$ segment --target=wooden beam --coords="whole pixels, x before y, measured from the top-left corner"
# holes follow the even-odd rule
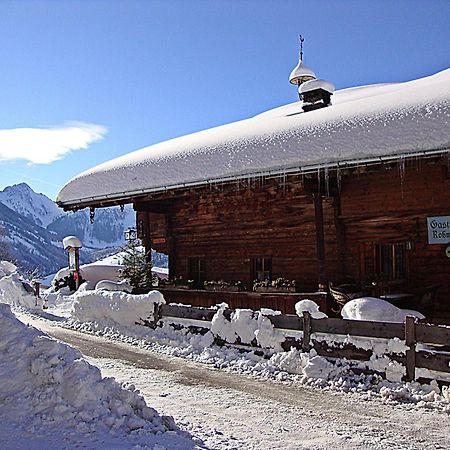
[[[323,285],[325,282],[325,253],[324,230],[323,208],[322,201],[322,195],[319,193],[314,193],[313,196],[315,211],[316,240],[316,251],[317,259],[319,264],[318,283]]]

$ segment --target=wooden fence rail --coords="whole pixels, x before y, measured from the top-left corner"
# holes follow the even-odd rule
[[[409,348],[406,352],[406,356],[396,355],[394,359],[406,365],[406,381],[415,380],[415,368],[422,368],[441,372],[450,373],[450,327],[438,325],[419,323],[412,317],[407,317],[404,323],[391,323],[340,319],[336,318],[314,319],[308,312],[304,312],[302,318],[296,315],[286,314],[267,316],[275,328],[290,331],[303,331],[302,339],[288,337],[283,348],[288,349],[293,347],[308,351],[313,347],[319,355],[327,357],[366,360],[370,359],[373,351],[361,349],[354,345],[340,346],[329,345],[313,337],[315,333],[365,338],[391,339],[396,338],[403,340]],[[155,324],[160,319],[167,317],[186,319],[210,322],[218,309],[210,308],[195,307],[184,305],[165,304],[155,307]],[[416,347],[418,343],[434,346],[429,350],[423,350],[417,351]],[[230,320],[233,310],[226,309],[223,314]]]

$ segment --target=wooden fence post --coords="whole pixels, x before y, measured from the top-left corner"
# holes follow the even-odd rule
[[[158,321],[162,318],[161,311],[161,305],[160,304],[155,302],[154,304],[153,319],[151,323],[152,323],[152,327],[154,330],[157,326]]]
[[[409,346],[409,350],[406,351],[406,381],[413,381],[415,378],[416,354],[416,350],[415,321],[415,317],[407,316],[405,320],[405,342],[406,346]]]
[[[309,352],[310,350],[311,327],[311,314],[307,311],[303,311],[303,333],[302,346],[302,350],[305,352]]]

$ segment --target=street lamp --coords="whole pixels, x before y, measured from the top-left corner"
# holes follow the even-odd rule
[[[63,239],[63,244],[64,250],[68,250],[68,260],[69,270],[73,272],[73,276],[75,281],[76,290],[78,289],[80,282],[80,270],[79,251],[82,246],[81,242],[77,237],[73,236],[68,236]]]

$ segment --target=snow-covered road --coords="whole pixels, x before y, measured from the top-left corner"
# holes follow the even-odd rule
[[[207,448],[217,449],[450,449],[450,416],[435,410],[418,409],[410,405],[398,405],[383,403],[380,399],[356,394],[309,388],[292,384],[278,383],[247,377],[241,374],[227,372],[183,359],[159,354],[151,351],[58,327],[46,321],[27,318],[22,320],[77,348],[93,363],[101,368],[103,375],[113,376],[120,381],[130,381],[139,388],[147,401],[161,413],[172,415],[179,425],[202,440]]]

